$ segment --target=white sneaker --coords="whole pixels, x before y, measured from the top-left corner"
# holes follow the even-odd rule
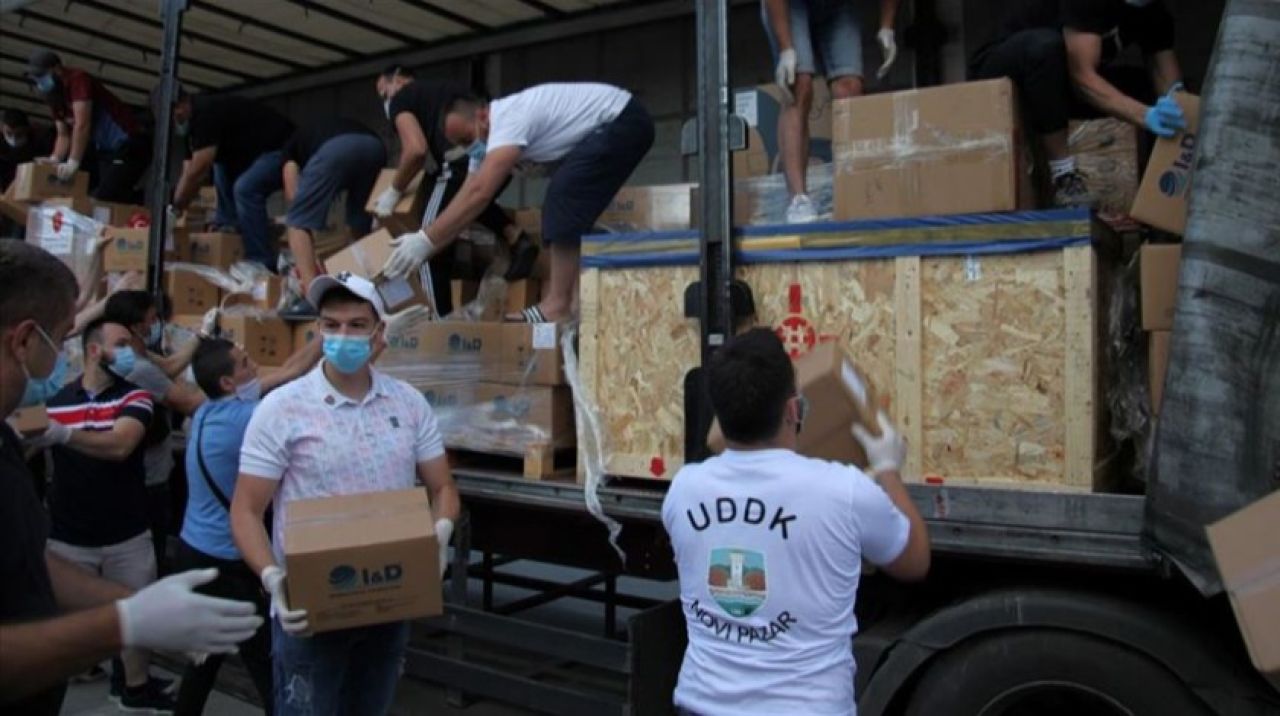
[[[785,217],[788,224],[811,223],[817,220],[818,216],[811,200],[807,194],[801,193],[792,197],[791,202],[786,211]]]

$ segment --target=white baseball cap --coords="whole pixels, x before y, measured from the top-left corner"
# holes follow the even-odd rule
[[[341,272],[333,275],[321,275],[312,281],[307,291],[307,300],[318,309],[322,299],[326,293],[335,288],[342,288],[372,304],[379,319],[385,318],[386,313],[385,306],[382,298],[374,284],[365,278],[348,272]]]

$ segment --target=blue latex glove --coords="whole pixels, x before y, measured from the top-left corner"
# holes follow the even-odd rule
[[[1181,87],[1179,82],[1146,111],[1144,122],[1148,130],[1161,137],[1173,137],[1179,130],[1186,129],[1186,119],[1181,108],[1171,95]]]

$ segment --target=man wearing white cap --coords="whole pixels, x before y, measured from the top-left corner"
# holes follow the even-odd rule
[[[318,310],[324,360],[305,376],[265,396],[247,427],[240,459],[240,471],[231,505],[232,531],[236,545],[272,599],[276,714],[346,713],[384,714],[392,704],[410,629],[405,621],[304,636],[308,628],[306,611],[290,609],[285,593],[284,526],[290,503],[302,499],[413,488],[418,477],[430,495],[443,572],[449,538],[461,507],[434,415],[423,394],[408,385],[369,366],[376,345],[382,340],[384,305],[373,284],[347,273],[319,277],[309,286],[307,298]],[[262,519],[268,505],[274,501],[273,539],[269,541]]]

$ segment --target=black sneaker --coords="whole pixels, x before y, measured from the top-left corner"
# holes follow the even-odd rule
[[[145,713],[171,713],[175,710],[176,704],[174,696],[170,693],[173,685],[171,681],[153,677],[145,685],[136,688],[126,687],[120,697],[119,705],[120,709],[126,712]]]
[[[1056,178],[1053,182],[1054,189],[1053,202],[1054,206],[1060,208],[1091,208],[1096,205],[1097,199],[1090,191],[1086,183],[1084,175],[1077,171],[1071,171]]]
[[[97,682],[107,677],[107,672],[99,663],[88,670],[72,677],[71,682],[80,684]]]
[[[176,694],[176,685],[173,680],[151,675],[146,686],[139,688],[150,688],[163,694],[170,695]],[[117,677],[116,672],[112,671],[109,692],[110,700],[118,704],[121,700],[122,695],[125,690],[123,676]]]
[[[308,321],[318,318],[318,310],[304,298],[299,297],[287,307],[279,311],[278,316],[285,321]]]
[[[531,274],[540,250],[538,246],[527,233],[522,232],[511,247],[511,261],[503,278],[508,282],[513,282],[528,278]]]

